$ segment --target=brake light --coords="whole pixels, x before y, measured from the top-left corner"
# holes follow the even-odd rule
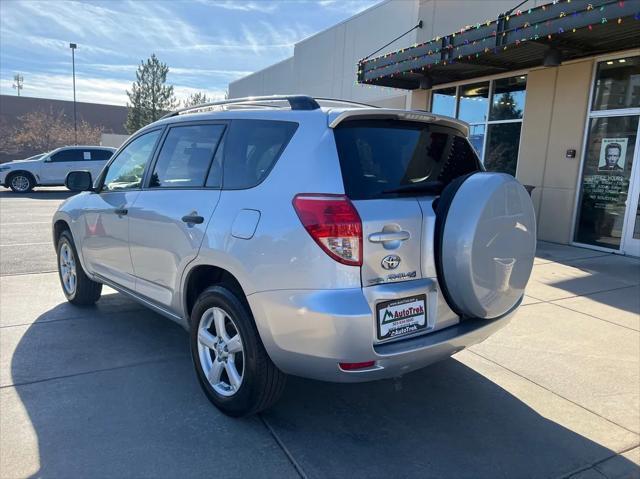
[[[310,235],[325,252],[336,261],[347,265],[362,266],[362,225],[359,215],[350,200],[345,195],[315,194],[300,194],[293,198],[293,206],[304,227]]]

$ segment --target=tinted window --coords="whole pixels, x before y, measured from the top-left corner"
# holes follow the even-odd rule
[[[264,179],[283,151],[297,128],[297,124],[291,122],[252,120],[233,120],[224,143],[224,164],[223,181],[225,189],[241,189],[253,187]]]
[[[155,145],[160,135],[161,130],[157,130],[145,134],[135,139],[124,148],[113,161],[108,168],[103,185],[102,189],[108,191],[136,188],[140,187],[145,167],[151,156]]]
[[[108,150],[95,149],[97,150],[84,151],[84,160],[101,161],[105,161],[110,159],[114,152]],[[87,153],[89,153],[90,158],[87,158]]]
[[[175,127],[171,128],[165,139],[153,172],[149,187],[203,187],[205,182],[216,148],[224,130],[224,125],[193,125]],[[220,167],[212,169],[218,171],[213,176],[221,177]]]
[[[83,154],[82,150],[69,149],[67,150],[63,150],[56,153],[51,156],[51,162],[62,162],[79,161],[83,161]]]
[[[479,170],[479,162],[474,151],[462,134],[452,128],[427,124],[388,120],[347,121],[334,130],[346,194],[353,199],[389,198],[394,196],[389,191],[423,182],[440,181],[445,185],[459,176]]]

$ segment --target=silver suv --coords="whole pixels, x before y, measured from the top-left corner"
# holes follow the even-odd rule
[[[421,111],[393,110],[303,96],[284,96],[234,100],[177,111],[140,130],[121,147],[94,182],[89,172],[71,172],[66,186],[81,193],[64,202],[53,218],[53,231],[63,292],[71,303],[85,305],[98,301],[104,283],[188,328],[193,359],[200,385],[210,400],[226,414],[240,417],[272,406],[282,392],[287,373],[326,381],[355,382],[402,376],[481,341],[506,324],[520,303],[533,266],[536,232],[532,203],[524,187],[507,174],[485,172],[467,138],[467,124]]]

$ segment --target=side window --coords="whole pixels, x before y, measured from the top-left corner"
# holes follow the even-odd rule
[[[241,189],[250,188],[260,183],[267,175],[296,131],[298,124],[292,122],[257,120],[233,120],[224,143],[224,155],[223,180],[225,189]]]
[[[197,125],[172,127],[165,139],[157,159],[150,182],[149,187],[154,188],[168,188],[203,187],[218,144],[224,130],[225,125]]]
[[[58,152],[51,156],[51,162],[62,162],[81,161],[83,157],[83,150],[69,149],[67,150],[63,150]]]
[[[146,164],[150,159],[156,143],[162,130],[156,130],[145,134],[135,139],[123,149],[109,166],[103,184],[102,191],[109,191],[138,188],[140,187]]]
[[[87,152],[85,152],[85,160],[100,161],[106,161],[110,159],[113,154],[113,152],[109,150],[95,149],[97,150],[92,150],[89,152],[90,158],[87,158],[86,155]]]

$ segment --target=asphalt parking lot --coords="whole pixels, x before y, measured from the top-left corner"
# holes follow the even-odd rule
[[[21,197],[0,188],[0,478],[206,477],[370,477],[529,477],[619,478],[640,477],[640,268],[639,260],[541,242],[525,303],[511,324],[488,340],[441,363],[406,376],[398,392],[393,381],[341,386],[290,377],[284,397],[273,409],[257,417],[239,420],[225,417],[209,404],[199,389],[189,358],[187,335],[180,327],[106,288],[97,307],[82,309],[67,305],[60,290],[50,232],[50,217],[68,193],[62,190],[39,190]]]

